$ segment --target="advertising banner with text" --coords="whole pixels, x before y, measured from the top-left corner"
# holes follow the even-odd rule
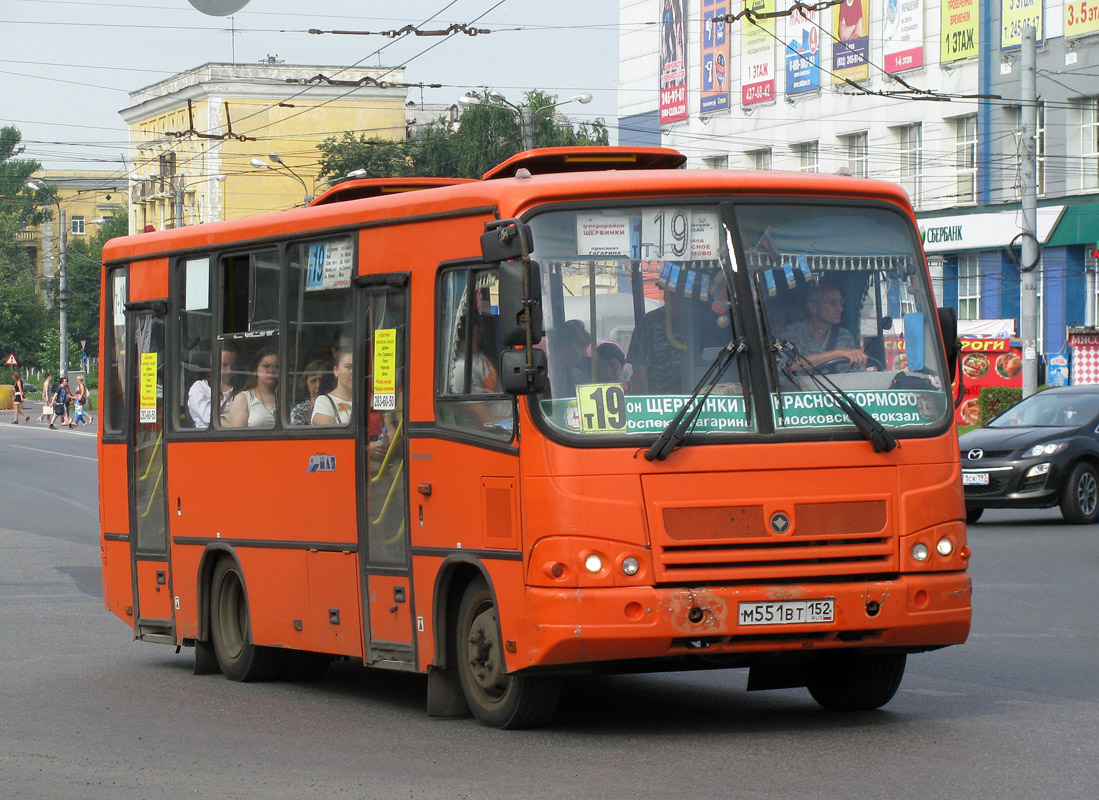
[[[740,20],[741,32],[741,72],[742,106],[775,100],[775,34],[776,26],[774,18],[755,20],[745,17]],[[744,7],[761,14],[775,12],[775,0],[744,0]]]
[[[977,56],[980,37],[979,24],[979,0],[941,0],[941,38],[940,61],[946,63]]]
[[[686,25],[686,0],[662,0],[660,28],[660,124],[663,125],[687,119],[687,74],[686,48],[687,44]]]
[[[1044,39],[1043,23],[1044,11],[1044,5],[1043,0],[1001,0],[1001,49],[1011,49],[1020,47],[1022,42],[1022,30],[1024,26],[1030,25],[1036,29],[1036,42],[1041,43]]]
[[[868,79],[869,73],[868,59],[869,55],[869,29],[870,23],[869,0],[844,0],[832,9],[833,19],[832,70],[834,83],[843,83],[847,80],[854,81],[863,81]]]
[[[792,9],[785,22],[785,91],[788,96],[820,89],[820,16],[817,10],[802,7]]]
[[[728,0],[702,0],[701,77],[700,110],[702,114],[726,110],[730,107],[730,93],[728,67],[730,59],[730,42],[728,34],[729,27],[723,20],[714,22],[715,18],[723,18],[728,12]]]
[[[884,72],[891,74],[919,68],[924,65],[923,24],[924,4],[923,0],[885,0],[885,18],[883,34]]]
[[[1064,8],[1064,34],[1067,39],[1099,33],[1099,2],[1095,0],[1076,0],[1072,2],[1066,2]]]

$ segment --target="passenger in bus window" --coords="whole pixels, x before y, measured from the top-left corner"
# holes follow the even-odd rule
[[[629,391],[630,379],[630,369],[625,360],[625,354],[620,344],[614,340],[603,340],[596,347],[597,365],[597,375],[599,383],[620,383],[625,391]]]
[[[472,329],[473,344],[469,394],[495,394],[500,392],[497,372],[492,359],[482,350],[480,314],[474,314]],[[462,402],[456,409],[456,421],[468,427],[494,426],[505,420],[511,421],[511,403],[507,401],[487,402]],[[463,316],[458,325],[450,379],[451,391],[458,394],[466,394],[466,320]]]
[[[206,376],[194,382],[188,391],[187,408],[195,427],[201,429],[208,428],[211,420],[212,402],[212,374],[208,372]],[[237,357],[236,347],[227,342],[222,347],[220,356],[219,387],[219,411],[222,425],[227,425],[229,412],[235,391],[233,380]]]
[[[837,359],[846,359],[853,368],[864,367],[868,357],[851,332],[841,326],[844,307],[842,292],[838,286],[830,283],[821,283],[809,290],[806,306],[808,314],[806,318],[788,325],[778,335],[793,344],[804,359],[815,365]]]
[[[575,397],[577,385],[591,382],[590,360],[586,358],[586,352],[590,345],[590,338],[583,322],[576,318],[565,322],[549,334],[549,383],[554,397]]]
[[[307,425],[311,423],[315,404],[321,388],[324,377],[328,370],[324,360],[315,360],[307,365],[300,378],[300,385],[305,398],[290,410],[290,425]]]
[[[273,428],[275,424],[276,396],[279,374],[279,360],[276,348],[268,346],[260,349],[257,353],[252,362],[249,376],[243,390],[234,397],[230,410],[230,426],[236,428]]]
[[[348,348],[340,351],[333,368],[337,384],[333,391],[318,397],[313,410],[312,425],[348,425],[351,418],[353,394],[353,352]]]

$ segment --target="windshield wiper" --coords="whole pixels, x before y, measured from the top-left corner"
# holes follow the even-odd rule
[[[896,437],[884,427],[846,392],[837,385],[805,357],[800,354],[793,343],[782,339],[772,339],[771,343],[775,350],[785,357],[790,367],[797,364],[819,389],[829,395],[835,403],[851,420],[856,428],[872,445],[875,452],[889,452],[898,446]]]
[[[674,450],[686,441],[716,384],[734,358],[748,348],[742,338],[731,341],[721,349],[704,373],[686,402],[665,427],[661,434],[645,453],[646,460],[663,460]]]

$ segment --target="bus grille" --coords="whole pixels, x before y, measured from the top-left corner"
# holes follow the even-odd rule
[[[888,530],[888,509],[885,500],[794,504],[790,528],[782,534],[772,532],[769,518],[762,505],[726,506],[663,509],[663,537],[654,544],[659,580],[665,582],[708,580],[773,580],[836,577],[894,572],[897,568],[895,544]]]

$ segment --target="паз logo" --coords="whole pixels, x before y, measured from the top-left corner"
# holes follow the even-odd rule
[[[331,455],[319,454],[310,456],[307,473],[326,471],[336,471],[336,457]]]

